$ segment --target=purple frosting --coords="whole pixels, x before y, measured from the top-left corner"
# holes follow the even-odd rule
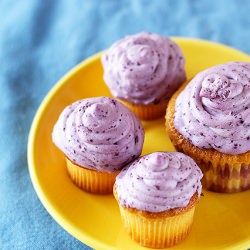
[[[212,148],[222,153],[230,154],[234,155],[244,153],[250,151],[250,63],[242,62],[231,62],[226,64],[216,66],[201,72],[195,76],[177,98],[175,108],[175,116],[174,120],[175,128],[188,140],[194,145],[203,149],[208,149]]]
[[[90,98],[78,101],[68,106],[64,109],[54,127],[52,135],[53,141],[64,153],[70,160],[80,166],[91,169],[106,172],[114,172],[136,158],[141,154],[144,138],[144,132],[143,127],[139,119],[127,108],[122,104],[114,99],[106,97],[99,97],[95,98]]]
[[[178,45],[168,38],[155,34],[143,32],[135,35],[128,36],[123,39],[116,42],[102,55],[102,62],[104,69],[104,80],[109,88],[113,96],[130,101],[136,104],[141,104],[158,103],[167,100],[178,87],[185,81],[186,77],[184,69],[184,58],[181,50]]]
[[[197,192],[198,196],[200,196],[202,188],[200,181],[203,175],[193,159],[186,155],[176,152],[155,152],[139,158],[123,169],[121,173],[116,178],[116,182],[115,182],[118,198],[121,205],[125,207],[135,208],[139,210],[151,212],[162,212],[174,208],[184,207],[187,206],[192,196]]]

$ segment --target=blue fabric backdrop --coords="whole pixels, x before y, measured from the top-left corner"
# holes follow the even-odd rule
[[[141,31],[149,31],[168,36],[179,36],[201,38],[223,43],[250,54],[250,0],[220,0],[216,1],[208,0],[158,0],[154,1],[148,0],[141,1],[137,0],[118,1],[114,0],[103,1],[93,0],[24,0],[20,1],[12,0],[0,0],[0,160],[0,249],[90,249],[64,231],[52,218],[43,207],[34,190],[28,172],[26,155],[28,134],[32,120],[39,105],[47,93],[59,79],[71,68],[89,56],[110,46],[114,41],[127,35]]]

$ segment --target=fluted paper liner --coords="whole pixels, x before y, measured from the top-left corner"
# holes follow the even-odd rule
[[[140,104],[133,104],[133,103],[122,100],[119,99],[119,101],[123,103],[126,106],[140,118],[140,119],[145,120],[151,120],[159,118],[164,116],[167,106],[168,102],[167,101],[159,103],[160,104],[150,104],[146,105]]]
[[[85,191],[92,193],[99,194],[107,194],[112,193],[113,187],[115,180],[116,177],[120,171],[117,171],[113,173],[102,172],[88,169],[83,167],[81,167],[75,164],[67,158],[66,159],[66,163],[68,172],[72,180],[77,186]]]
[[[197,194],[194,195],[187,206],[183,208],[172,209],[168,211],[159,213],[153,213],[142,211],[135,209],[131,208],[127,208],[121,205],[117,197],[116,189],[114,186],[114,195],[118,203],[120,211],[123,226],[132,239],[141,245],[146,247],[155,248],[163,248],[172,246],[177,244],[183,241],[187,237],[191,230],[195,208],[198,198]]]

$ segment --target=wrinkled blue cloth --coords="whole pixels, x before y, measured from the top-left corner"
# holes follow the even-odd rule
[[[91,249],[65,231],[58,225],[44,208],[33,189],[29,175],[26,156],[28,135],[31,123],[38,107],[47,93],[59,79],[70,69],[78,63],[93,54],[108,47],[119,38],[142,31],[148,31],[168,36],[176,36],[201,38],[225,44],[250,54],[250,1],[226,0],[213,1],[209,0],[155,0],[128,0],[124,1],[108,0],[25,0],[21,1],[11,0],[0,0],[0,7],[0,160],[0,249]]]

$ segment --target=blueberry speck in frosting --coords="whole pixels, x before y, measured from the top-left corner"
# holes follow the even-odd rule
[[[135,136],[135,140],[134,138],[135,142],[136,145],[138,142],[138,136]]]

